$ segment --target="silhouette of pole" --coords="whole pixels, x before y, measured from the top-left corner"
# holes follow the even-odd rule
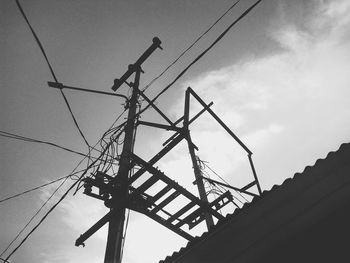
[[[132,86],[132,95],[129,104],[128,118],[125,130],[125,134],[123,148],[119,165],[119,169],[116,177],[118,181],[116,184],[117,191],[112,196],[112,202],[127,203],[128,193],[128,180],[130,169],[130,160],[129,155],[133,150],[134,133],[137,104],[138,91],[140,75],[140,68],[136,70],[135,80]],[[116,212],[115,216],[110,219],[109,223],[107,243],[105,254],[105,263],[117,263],[121,262],[124,224],[125,216],[125,205],[123,208]],[[111,208],[112,211],[115,208]]]
[[[129,107],[127,123],[125,127],[125,133],[123,147],[119,163],[119,169],[117,175],[112,182],[113,188],[116,190],[112,193],[111,212],[115,212],[113,217],[109,221],[107,242],[104,263],[120,263],[122,259],[122,250],[124,229],[125,211],[128,202],[129,188],[129,182],[128,182],[131,165],[130,155],[133,151],[133,147],[135,135],[136,114],[139,89],[140,75],[142,71],[141,65],[154,51],[155,49],[160,48],[161,41],[156,37],[155,37],[152,44],[133,65],[129,65],[128,69],[120,79],[115,79],[112,90],[115,91],[124,83],[126,83],[128,78],[134,73],[135,73],[134,83],[129,84],[132,88],[132,94],[128,104]]]

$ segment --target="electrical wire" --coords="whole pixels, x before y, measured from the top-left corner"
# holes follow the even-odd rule
[[[29,142],[44,144],[58,148],[84,157],[87,156],[86,154],[79,152],[75,150],[70,149],[66,147],[61,146],[55,143],[50,142],[46,141],[39,140],[27,137],[26,137],[12,133],[7,132],[0,130],[0,136],[3,137],[19,140]]]
[[[90,152],[90,148],[91,148],[87,140],[79,126],[77,121],[74,115],[70,105],[67,98],[64,93],[62,89],[60,89],[60,92],[63,98],[70,113],[74,123],[80,134],[83,139],[89,150]]]
[[[100,156],[91,163],[84,171],[79,177],[64,193],[60,198],[45,214],[40,220],[32,229],[23,239],[15,249],[11,251],[11,253],[7,256],[5,260],[8,260],[23,244],[31,235],[43,222],[52,211],[65,199],[68,194],[81,180],[85,175],[90,168],[98,161],[101,156],[106,152],[109,145],[107,145],[107,146],[103,151]]]
[[[209,31],[229,13],[241,0],[237,0],[216,20],[213,24],[198,37],[196,38],[194,42],[185,49],[174,61],[170,64],[157,76],[153,79],[144,87],[142,91],[144,92],[145,91],[155,82],[169,70],[173,65],[177,63],[178,60],[182,57],[193,47],[206,35]]]
[[[5,199],[0,202],[8,200],[27,193],[31,191],[33,191],[45,186],[52,184],[60,180],[65,179],[54,191],[49,197],[37,211],[31,218],[29,221],[21,230],[9,244],[1,254],[0,257],[5,253],[24,231],[39,213],[60,188],[61,188],[68,178],[72,178],[77,174],[85,170],[82,170],[74,172],[86,157],[85,158],[81,160],[71,174],[57,179],[53,181],[48,183],[21,193]]]
[[[35,187],[19,193],[8,197],[0,200],[0,203],[10,200],[14,198],[19,197],[23,195],[39,189],[44,187],[50,185],[67,178],[72,178],[70,179],[74,180],[73,176],[84,171],[85,170],[81,170],[76,172],[59,178],[49,182]]]
[[[69,193],[81,180],[85,175],[89,169],[93,167],[96,162],[102,157],[112,144],[112,142],[106,145],[106,146],[98,158],[97,158],[90,164],[88,166],[80,176],[68,189],[61,197],[45,214],[41,219],[24,238],[20,243],[7,257],[4,261],[7,261],[22,245],[29,237],[41,224],[47,217]],[[58,82],[57,78],[49,61],[45,51],[41,43],[24,12],[24,11],[18,0],[15,1],[20,11],[31,31],[46,61],[53,78],[57,82]],[[69,103],[61,88],[61,93],[70,112],[74,122],[79,131],[80,134],[84,140],[88,147],[89,152],[87,155],[83,155],[84,157],[79,163],[75,169],[79,166],[84,159],[90,156],[91,152],[91,148],[80,128],[72,111]],[[5,253],[12,244],[27,227],[32,221],[39,213],[46,204],[59,189],[69,177],[68,176],[60,179],[60,180],[65,179],[64,180],[43,205],[33,216],[25,226],[5,250],[1,255]],[[3,137],[7,137],[15,139],[23,140],[27,141],[43,143],[73,152],[78,153],[74,151],[60,146],[55,144],[15,135],[4,132]],[[48,185],[46,184],[36,188],[24,192],[27,193]],[[25,193],[21,193],[21,194],[11,197],[12,198],[20,195]],[[120,124],[121,129],[124,128]],[[9,201],[9,198],[5,199]]]
[[[22,192],[0,200],[0,203],[4,202],[11,199],[18,197],[31,192],[39,189],[44,187],[55,183],[62,180],[70,177],[72,175],[68,175],[59,178],[55,180],[41,185],[30,189]]]
[[[209,51],[229,32],[231,28],[235,25],[242,19],[259,4],[262,0],[259,0],[256,2],[247,9],[232,23],[216,38],[212,44],[208,47],[200,54],[183,70],[178,75],[174,80],[170,83],[152,99],[150,103],[141,110],[139,114],[141,114],[146,110],[163,94],[171,87],[197,62]]]
[[[210,169],[209,165],[206,164],[206,167],[225,183],[228,185],[230,185],[226,180],[217,173],[211,168]],[[238,194],[247,202],[249,202],[239,191],[235,190],[234,191]],[[236,200],[238,200],[243,204],[239,199]]]
[[[72,175],[83,171],[83,172],[73,184],[66,191],[61,197],[45,214],[41,219],[32,229],[22,240],[18,246],[9,254],[5,260],[7,261],[23,244],[29,237],[42,223],[47,217],[64,199],[68,194],[76,185],[80,183],[83,177],[84,177],[88,170],[95,166],[95,164],[105,153],[112,143],[111,141],[102,151],[99,157],[94,160],[88,167],[81,171],[77,172],[74,171],[79,167],[79,166],[87,157],[88,156],[84,156],[84,157],[77,165],[73,170],[71,174]],[[125,112],[124,110],[117,118],[110,127],[110,129],[112,128],[124,113]],[[122,124],[117,126],[118,129],[121,130],[119,134],[123,133],[123,127],[124,129],[123,122]],[[38,215],[40,211],[39,211],[35,213],[35,214],[30,221],[31,221]],[[21,232],[21,234],[30,223],[31,222],[28,222]],[[96,143],[94,147],[103,139],[103,135],[100,140]],[[20,233],[19,235],[15,237],[15,239],[19,238]],[[3,252],[4,254],[8,249],[8,248]],[[59,190],[57,189],[56,189],[55,193]],[[10,248],[10,246],[14,241],[9,245]],[[49,201],[47,200],[46,204]],[[74,194],[77,192],[76,190]],[[41,207],[40,210],[42,209]]]
[[[56,83],[58,83],[58,80],[51,64],[46,53],[42,44],[36,33],[30,23],[19,1],[20,0],[16,0],[17,7],[19,8],[20,12],[25,20],[27,24],[41,51],[43,56],[44,56],[45,60],[50,71],[52,76]],[[83,133],[79,126],[77,121],[74,115],[70,105],[62,89],[60,89],[61,94],[64,100],[72,118],[75,125],[84,141],[88,147],[90,150],[90,146]]]
[[[32,216],[28,222],[19,232],[15,237],[9,244],[1,254],[0,257],[4,255],[4,254],[17,239],[22,233],[29,225],[34,219],[41,211],[45,206],[51,199],[60,188],[61,188],[68,178],[69,177],[62,178],[65,179],[55,190],[49,197],[41,206],[36,213]],[[7,260],[10,258],[8,257],[5,259]]]
[[[124,109],[124,111],[119,115],[117,117],[110,127],[107,130],[95,144],[92,148],[93,149],[95,149],[96,145],[100,143],[101,143],[102,139],[103,141],[107,134],[109,134],[112,129],[113,131],[113,137],[114,135],[117,140],[124,130],[126,123],[127,122],[124,122],[121,124],[113,128],[113,127],[123,115],[126,111],[126,109]],[[80,188],[80,183],[78,183],[77,187],[74,193],[72,194],[74,195],[78,192],[81,187]],[[106,140],[105,142],[108,147],[113,144],[112,140],[111,139],[109,145]],[[101,154],[99,158],[101,159],[104,155],[104,152],[102,151],[99,153]],[[101,165],[100,162],[97,166],[97,170],[99,170]],[[102,149],[104,149],[104,147],[105,146],[101,145]],[[117,135],[116,133],[119,131],[119,132]]]
[[[211,168],[209,167],[208,162],[201,160],[197,155],[196,157],[197,161],[199,165],[202,175],[202,177],[204,173],[207,176],[203,178],[206,178],[211,179],[211,178],[208,172],[204,170],[207,168],[219,178],[228,185],[230,185],[226,180],[217,173]],[[219,195],[224,193],[226,190],[226,188],[222,186],[216,184],[209,181],[205,180],[204,184],[208,183],[207,184],[209,189],[209,191],[207,191],[208,194],[213,193],[214,195],[217,194]],[[242,197],[246,202],[250,202],[238,191],[233,189],[236,193]],[[231,196],[233,197],[243,205],[244,204],[240,199],[235,196]],[[240,207],[232,200],[233,204],[238,208]]]
[[[97,158],[90,164],[88,166],[75,182],[71,185],[55,204],[49,209],[41,219],[34,227],[25,237],[15,249],[9,254],[5,260],[6,261],[18,250],[29,237],[42,223],[53,210],[65,199],[68,194],[81,180],[85,175],[90,168],[108,151],[113,142],[114,141],[110,141],[103,150],[98,158]],[[262,0],[259,0],[253,5],[249,8],[237,19],[205,50],[198,56],[167,86],[152,100],[152,104],[156,100],[165,92],[179,79],[186,73],[189,68],[193,65],[211,49],[232,27],[253,9]],[[30,24],[18,0],[16,0],[17,5],[31,30],[33,35],[39,46],[43,54],[48,65],[52,75],[55,81],[58,82],[51,65],[50,64],[45,52],[38,38]],[[74,122],[84,140],[88,147],[90,153],[90,146],[82,132],[75,118],[68,101],[65,96],[61,89],[61,93],[72,116]],[[138,114],[140,114],[146,110],[151,104],[148,104],[145,108],[141,110]],[[61,185],[68,179],[67,177],[66,179]],[[85,156],[83,160],[87,157]]]

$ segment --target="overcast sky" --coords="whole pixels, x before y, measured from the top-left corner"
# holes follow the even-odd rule
[[[263,189],[267,190],[305,168],[349,140],[350,130],[350,2],[346,0],[294,0],[265,0],[238,24],[170,90],[159,99],[157,104],[173,121],[182,115],[185,89],[190,86],[207,102],[214,101],[213,109],[252,151],[257,172]],[[165,1],[160,0],[98,1],[94,0],[74,1],[31,0],[22,2],[23,8],[42,42],[59,80],[65,84],[109,92],[114,80],[122,75],[129,64],[134,62],[151,43],[153,36],[159,36],[164,50],[156,50],[144,65],[141,86],[146,84],[159,73],[218,18],[234,2],[225,0],[197,0]],[[0,130],[56,143],[86,153],[86,148],[58,91],[47,87],[47,81],[53,80],[36,43],[16,6],[15,1],[3,0],[0,4],[0,85]],[[103,262],[107,231],[105,227],[88,240],[84,248],[74,246],[74,241],[107,211],[103,204],[79,192],[76,196],[69,195],[14,255],[11,262]],[[0,137],[0,199],[4,198],[69,174],[82,157],[51,147]],[[246,155],[232,139],[208,116],[203,116],[191,129],[194,143],[199,146],[198,156],[233,185],[242,186],[253,180]],[[157,262],[186,244],[187,241],[142,215],[131,212],[124,252],[124,262]],[[65,92],[82,130],[91,144],[97,141],[123,109],[123,99],[70,91]],[[55,184],[24,196],[0,203],[0,254],[59,184]],[[254,1],[242,0],[204,39],[146,92],[152,98]],[[168,175],[196,194],[187,146],[182,144],[157,165]],[[138,129],[136,153],[148,160],[158,151],[162,142],[171,134],[149,128]],[[151,109],[142,116],[142,120],[161,121]],[[127,88],[121,88],[120,92],[127,95]],[[67,181],[61,192],[73,182]],[[193,113],[200,108],[194,103]]]

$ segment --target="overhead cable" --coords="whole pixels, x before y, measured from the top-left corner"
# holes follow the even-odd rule
[[[69,177],[65,177],[60,179],[65,179],[54,191],[49,197],[41,206],[37,211],[30,219],[27,223],[19,232],[14,238],[0,255],[0,257],[4,255],[4,254],[10,247],[18,238],[29,225],[34,219],[41,211],[44,207],[51,199],[56,193],[63,185],[66,181],[68,178]],[[7,256],[6,261],[10,258],[8,257]],[[57,183],[57,180],[56,181]]]
[[[226,180],[217,173],[207,164],[204,165],[219,178],[225,183],[228,185],[230,185]],[[239,191],[235,190],[234,191],[238,194],[247,202],[249,202]],[[238,200],[243,204],[239,199],[236,200]]]
[[[74,180],[72,177],[77,174],[83,172],[85,169],[78,171],[65,176],[59,178],[49,182],[32,188],[14,195],[10,196],[0,200],[0,203],[4,202],[11,199],[18,197],[31,192],[37,190],[46,186],[50,185],[67,178],[70,178]]]
[[[16,0],[16,3],[21,13],[32,33],[32,34],[36,41],[45,59],[50,71],[53,78],[57,83],[59,81],[58,80],[55,73],[54,72],[53,68],[50,63],[47,55],[42,44],[30,23],[19,1],[20,0]],[[63,98],[70,113],[74,123],[85,143],[87,144],[88,148],[90,148],[90,146],[79,126],[77,121],[73,113],[69,103],[62,89],[60,89],[61,94]]]
[[[170,64],[156,77],[149,82],[143,89],[143,93],[145,91],[156,81],[164,74],[182,57],[194,46],[219,22],[227,15],[227,13],[231,11],[241,0],[237,0],[212,24],[209,28],[205,31],[189,46]]]
[[[177,77],[160,92],[156,95],[148,105],[143,108],[139,114],[143,113],[146,110],[165,92],[171,87],[175,84],[175,82],[181,78],[188,70],[189,69],[197,62],[211,49],[228,33],[231,28],[235,25],[242,19],[259,4],[262,0],[259,0],[256,2],[242,13],[236,20],[232,23],[216,38],[214,42],[199,55],[182,71],[180,73]]]
[[[52,211],[65,199],[68,194],[80,181],[85,175],[87,172],[99,159],[105,153],[112,142],[111,143],[107,145],[98,158],[93,161],[85,170],[79,177],[64,193],[60,198],[45,214],[40,220],[32,229],[23,239],[17,247],[7,256],[5,260],[9,260],[9,259],[23,244],[31,235],[43,222]]]
[[[91,164],[88,168],[78,171],[74,172],[84,160],[87,156],[86,154],[83,159],[79,162],[70,175],[59,178],[53,181],[48,183],[28,190],[19,194],[12,196],[0,201],[2,202],[19,196],[38,189],[61,180],[65,179],[63,183],[60,184],[45,202],[39,209],[31,218],[29,221],[15,237],[9,244],[6,249],[2,252],[0,256],[2,256],[18,238],[29,225],[33,220],[40,212],[43,208],[64,183],[68,178],[73,176],[79,173],[84,172],[86,173],[89,169],[96,166]],[[20,245],[13,251],[11,253],[6,259],[7,261],[14,252],[22,245],[29,236],[31,234],[28,234],[22,241]],[[124,112],[123,113],[119,115],[112,125],[112,128],[115,124],[117,122]],[[74,184],[74,185],[78,182],[80,182],[80,180],[84,175],[83,173],[77,180]],[[95,146],[103,139],[103,135],[102,137],[95,145]],[[31,233],[34,232],[35,229],[32,229]],[[96,158],[95,164],[99,158]],[[122,128],[122,125],[117,126]]]
[[[31,235],[43,222],[52,211],[63,201],[71,190],[77,185],[78,185],[83,178],[86,174],[89,169],[95,166],[96,162],[101,159],[101,158],[106,152],[111,145],[112,145],[113,141],[110,141],[105,147],[97,158],[90,164],[88,166],[79,177],[66,191],[60,198],[45,214],[40,220],[31,230],[22,240],[16,248],[12,250],[10,254],[6,257],[6,261],[22,246]],[[74,169],[72,172],[73,173],[77,168],[87,157],[85,156],[78,164]],[[122,125],[116,126],[121,128],[121,131],[119,131],[119,135],[114,136],[117,137],[123,132],[123,127],[124,123],[120,124]],[[112,125],[110,129],[113,127],[117,120],[121,117],[124,112],[118,116],[117,119]],[[103,135],[100,140],[95,144],[95,146],[103,139]]]
[[[57,179],[44,184],[38,186],[27,190],[17,194],[11,196],[0,200],[0,204],[1,203],[11,199],[18,197],[33,191],[37,190],[46,186],[50,185],[67,178],[71,177],[71,175],[66,175],[68,176],[64,176]]]
[[[0,130],[0,136],[3,137],[19,140],[29,142],[44,144],[48,145],[64,150],[84,157],[87,156],[86,154],[67,148],[51,142],[39,140],[11,133]]]

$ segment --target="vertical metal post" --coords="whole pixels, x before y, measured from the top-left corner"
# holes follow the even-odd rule
[[[196,158],[194,147],[191,138],[189,130],[189,113],[190,95],[189,90],[186,90],[185,99],[184,121],[184,128],[187,133],[186,139],[187,139],[189,151],[191,158],[194,171],[195,178],[199,193],[200,198],[203,202],[208,203],[208,201],[204,186],[203,179],[202,181],[202,176],[197,159]],[[214,225],[214,222],[212,217],[209,213],[205,212],[205,214],[204,214],[208,230]]]
[[[251,155],[252,154],[248,154],[248,157],[249,161],[253,174],[254,177],[256,182],[257,188],[260,196],[262,193],[261,187],[255,170],[255,169]]]
[[[138,90],[141,71],[139,66],[136,71],[132,94],[129,104],[128,119],[125,128],[125,134],[123,148],[119,165],[119,169],[117,175],[119,187],[112,197],[115,202],[121,202],[125,204],[127,202],[128,194],[128,181],[130,166],[130,160],[129,155],[133,150],[134,133],[135,125],[135,120],[137,105]],[[108,231],[107,243],[104,263],[121,263],[122,252],[123,234],[125,215],[125,207],[118,210],[114,217],[110,219]]]

